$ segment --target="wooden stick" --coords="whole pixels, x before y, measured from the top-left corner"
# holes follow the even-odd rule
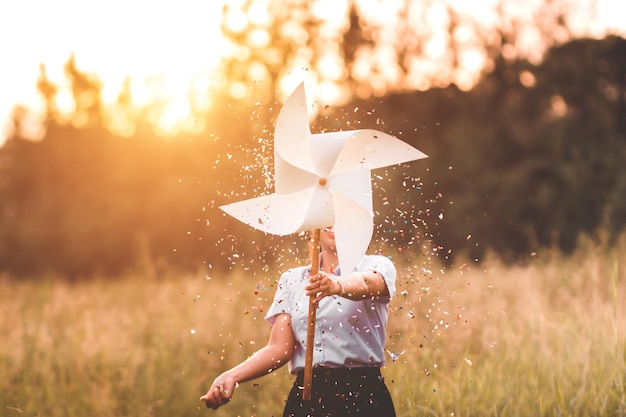
[[[312,380],[313,368],[313,358],[315,334],[316,311],[317,305],[313,301],[312,295],[309,299],[308,321],[307,328],[307,338],[305,356],[304,383],[303,400],[307,401],[311,399]],[[310,250],[311,256],[311,275],[315,275],[319,272],[320,234],[320,229],[313,230],[312,241]]]

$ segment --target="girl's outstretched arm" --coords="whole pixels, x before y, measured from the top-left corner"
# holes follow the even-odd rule
[[[295,340],[291,325],[291,316],[283,313],[276,316],[273,324],[268,343],[243,362],[218,376],[214,381],[207,393],[200,398],[209,408],[216,409],[230,401],[237,384],[263,376],[281,367],[291,359],[295,349]]]

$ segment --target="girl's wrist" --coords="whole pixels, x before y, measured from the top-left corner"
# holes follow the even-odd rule
[[[345,292],[344,293],[344,288],[341,279],[338,277],[336,277],[336,280],[339,286],[339,290],[338,295],[342,297],[344,296]]]

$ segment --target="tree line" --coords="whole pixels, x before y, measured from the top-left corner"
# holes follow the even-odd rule
[[[626,218],[626,40],[613,36],[601,40],[579,39],[550,49],[542,62],[536,65],[524,59],[496,59],[494,67],[470,92],[453,86],[425,91],[403,91],[353,100],[342,106],[325,108],[313,123],[313,131],[373,128],[392,133],[431,156],[426,160],[374,172],[376,236],[373,244],[411,251],[427,245],[451,263],[460,253],[479,260],[489,250],[513,262],[547,246],[572,251],[580,234],[594,235],[602,230],[611,240],[623,233]],[[156,272],[169,267],[222,269],[253,264],[269,269],[276,259],[307,257],[299,238],[266,236],[224,216],[218,206],[271,191],[273,123],[280,107],[272,98],[236,100],[217,93],[212,110],[196,116],[205,128],[197,132],[157,136],[148,119],[150,108],[135,116],[132,134],[118,134],[104,124],[99,85],[70,59],[65,69],[78,107],[70,118],[60,118],[53,106],[54,85],[46,79],[44,70],[37,85],[49,102],[45,137],[35,142],[20,135],[24,115],[16,111],[14,134],[0,150],[0,270],[23,276],[54,272],[77,278],[91,274],[115,274],[135,267]]]

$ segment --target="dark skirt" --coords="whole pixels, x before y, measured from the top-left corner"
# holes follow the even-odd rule
[[[350,417],[357,416],[396,417],[394,405],[379,368],[337,368],[315,367],[313,373],[311,399],[307,401],[302,400],[303,386],[303,371],[298,372],[296,380],[290,392],[284,411],[283,417]]]

